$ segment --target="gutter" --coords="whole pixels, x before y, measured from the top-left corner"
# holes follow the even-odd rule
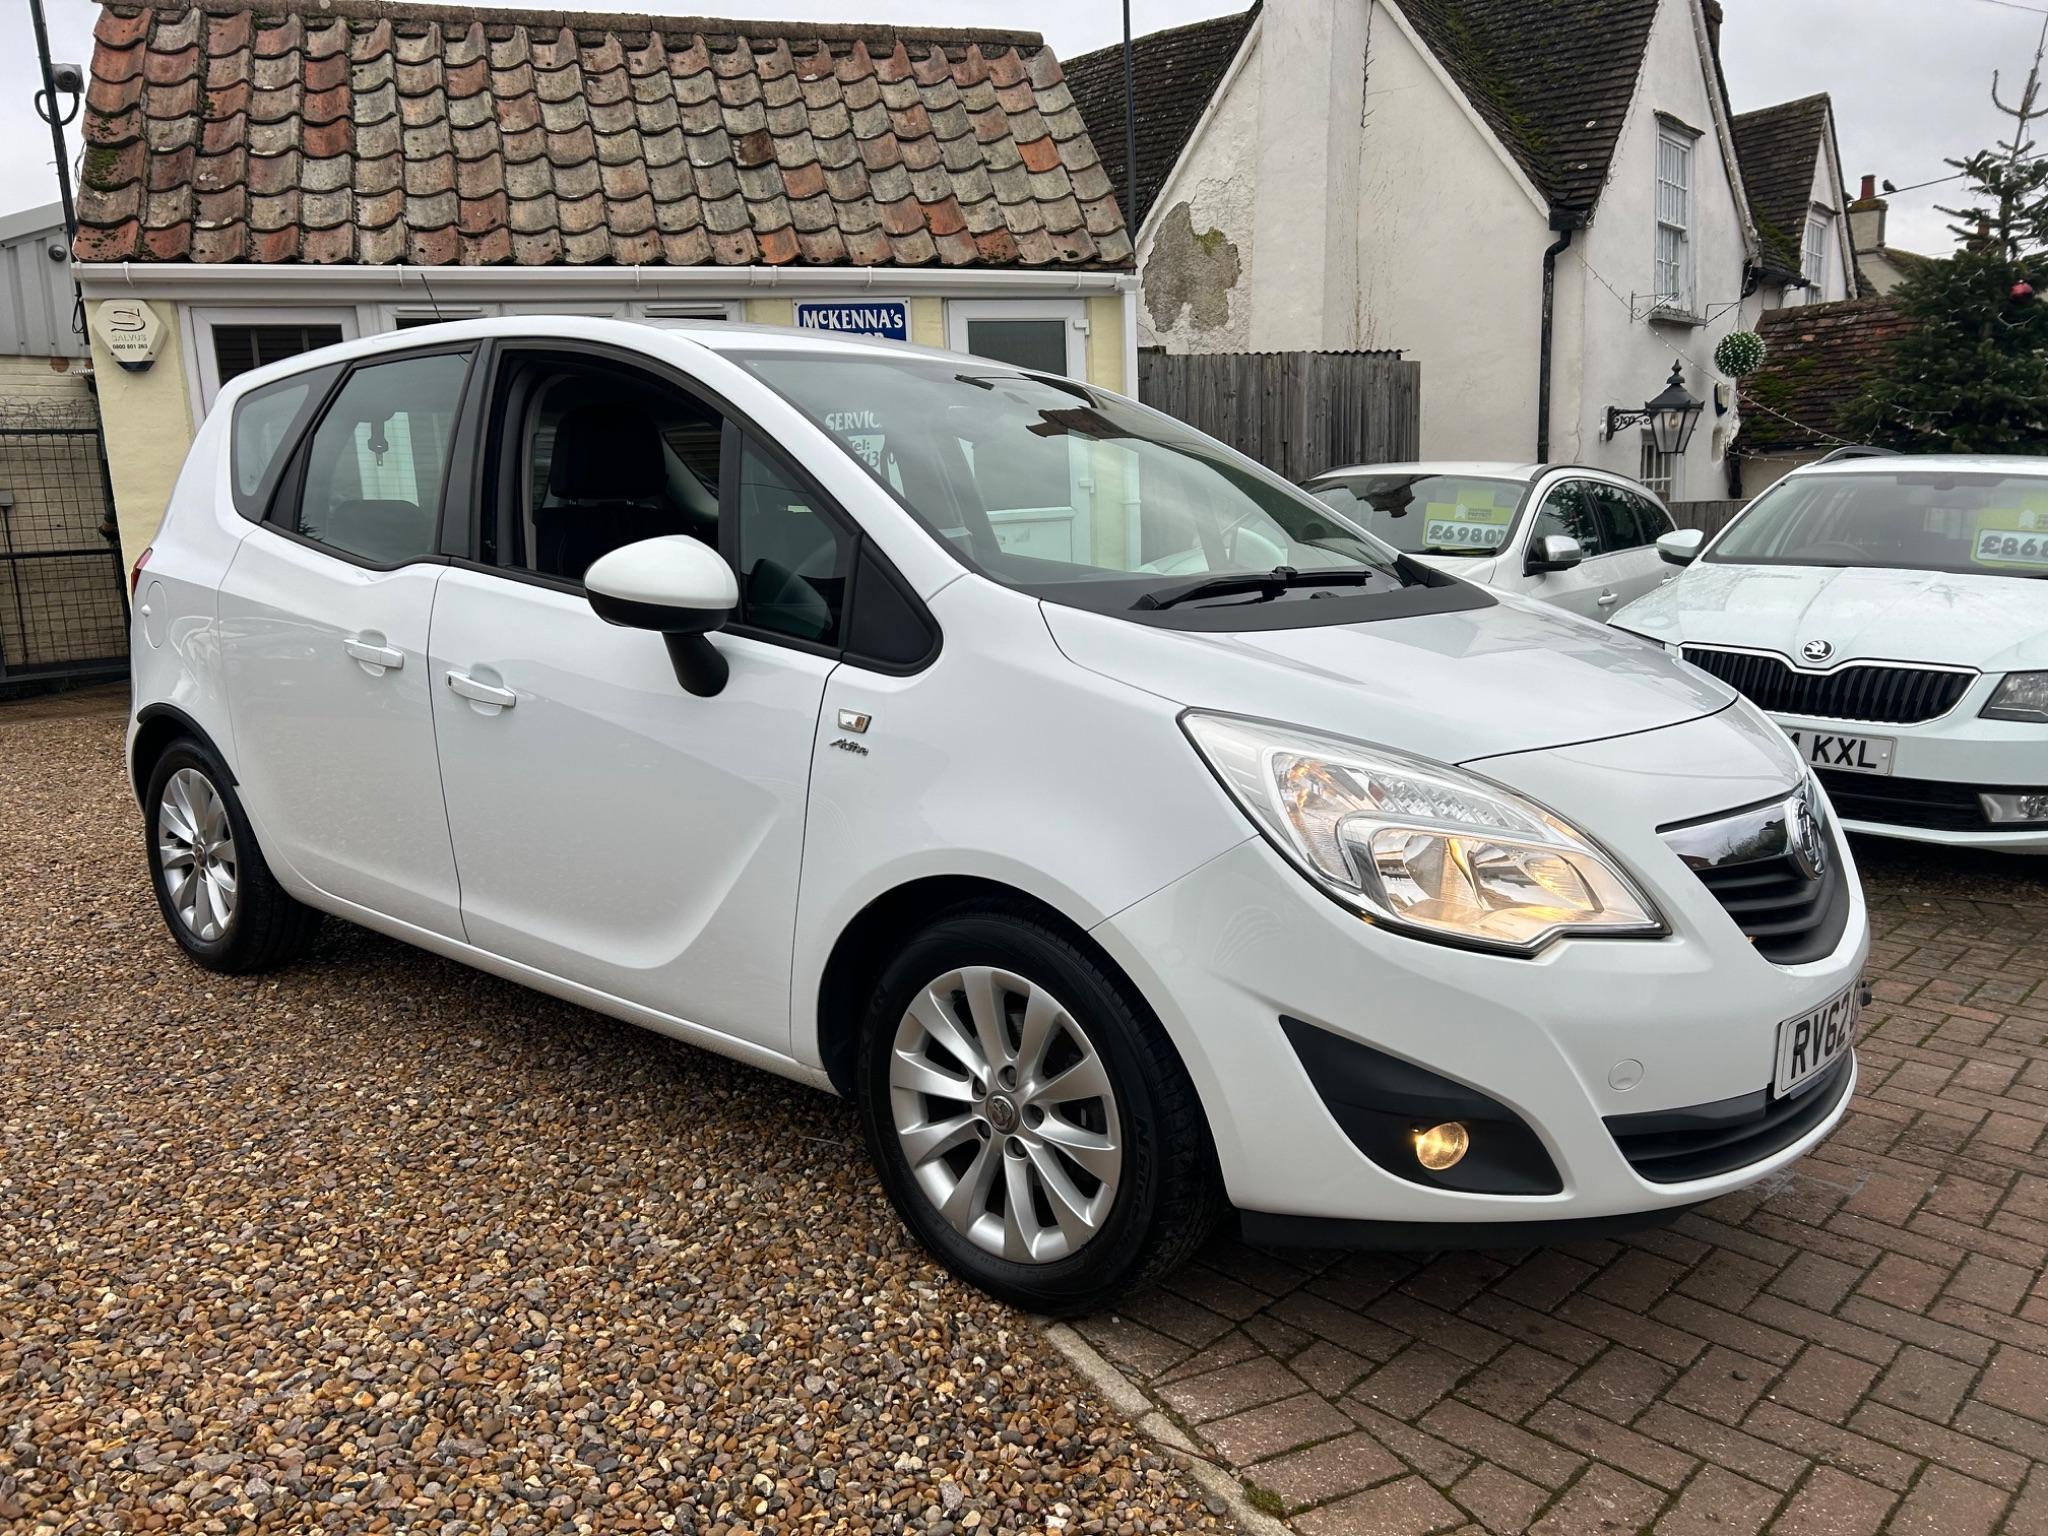
[[[1554,326],[1555,259],[1571,245],[1574,230],[1582,223],[1579,214],[1552,207],[1549,226],[1558,232],[1556,240],[1544,249],[1542,261],[1539,372],[1535,459],[1539,463],[1549,462]]]
[[[596,298],[661,300],[763,293],[833,295],[855,291],[903,295],[956,294],[965,296],[1117,293],[1137,288],[1132,271],[1106,268],[1044,270],[979,267],[934,270],[849,267],[433,267],[351,264],[317,264],[76,262],[73,272],[87,299],[126,296],[309,303],[411,299],[430,295],[448,301]]]

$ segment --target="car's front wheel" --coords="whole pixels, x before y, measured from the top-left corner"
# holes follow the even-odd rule
[[[1099,959],[1025,910],[995,904],[950,913],[915,937],[885,970],[862,1030],[859,1096],[866,1135],[887,1190],[905,1222],[935,1256],[972,1283],[1018,1306],[1058,1315],[1092,1311],[1160,1275],[1191,1253],[1214,1223],[1216,1181],[1200,1105],[1187,1074],[1158,1025]]]
[[[311,941],[320,915],[283,891],[265,862],[224,766],[208,748],[189,738],[170,744],[154,765],[144,797],[148,862],[155,894],[172,937],[203,967],[228,974],[269,969],[299,956]]]

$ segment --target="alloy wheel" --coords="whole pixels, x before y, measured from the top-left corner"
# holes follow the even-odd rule
[[[196,768],[180,768],[167,780],[156,810],[156,835],[160,866],[171,907],[187,930],[196,938],[209,942],[221,939],[232,919],[236,901],[238,866],[232,827],[224,800],[208,778]]]
[[[1098,1233],[1111,1211],[1124,1165],[1116,1095],[1101,1054],[1079,1022],[1049,991],[1024,977],[992,967],[964,967],[937,977],[914,996],[895,1033],[889,1067],[893,1124],[912,1174],[934,1207],[955,1230],[987,1253],[1020,1263],[1047,1263],[1070,1257]]]

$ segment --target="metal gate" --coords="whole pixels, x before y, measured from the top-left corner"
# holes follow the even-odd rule
[[[16,414],[0,417],[0,688],[26,681],[73,680],[122,675],[128,665],[128,603],[107,465],[99,427],[68,411],[63,418],[40,420]]]

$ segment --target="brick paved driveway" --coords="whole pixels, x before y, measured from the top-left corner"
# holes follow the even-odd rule
[[[1823,1148],[1767,1185],[1712,1203],[1658,1232],[1549,1250],[1424,1256],[1275,1254],[1222,1242],[1171,1285],[1079,1330],[1274,1508],[1311,1536],[1474,1529],[1571,1533],[1640,1530],[1830,1536],[1868,1531],[2048,1534],[2048,870],[1877,848],[1862,850],[1876,930],[1859,1090],[1850,1115]]]

